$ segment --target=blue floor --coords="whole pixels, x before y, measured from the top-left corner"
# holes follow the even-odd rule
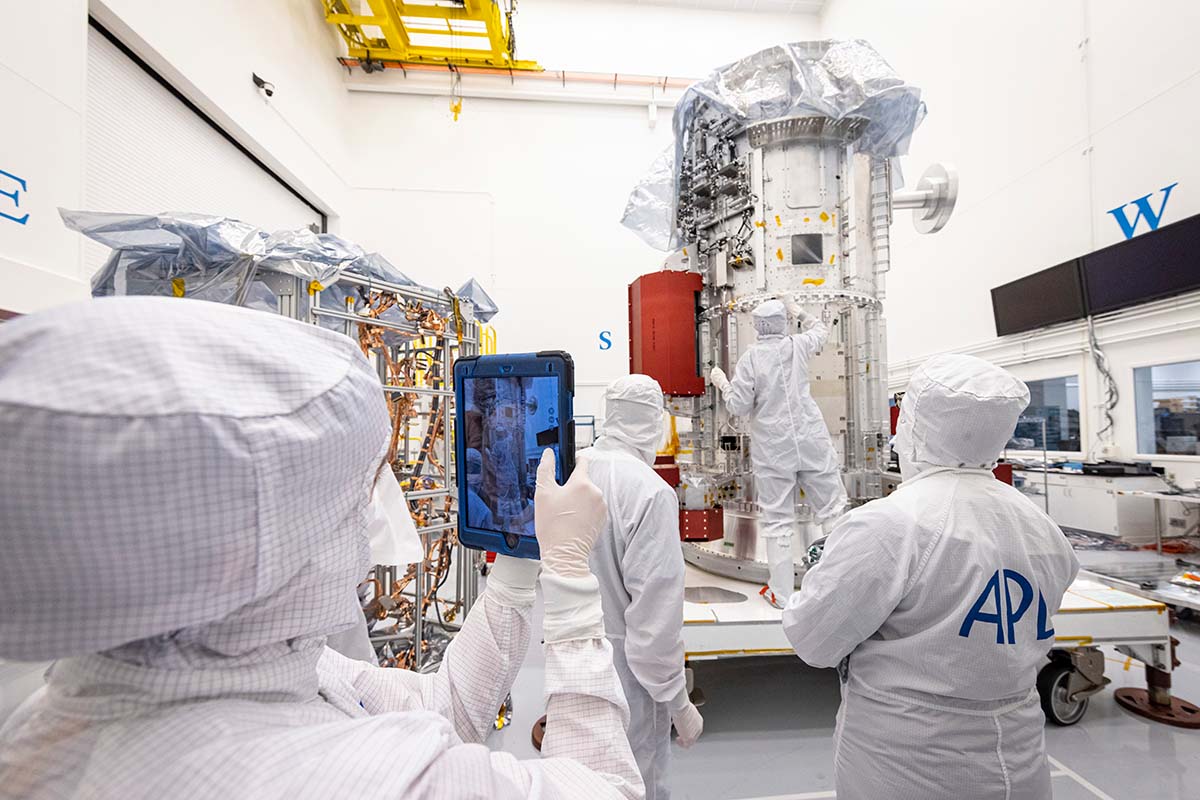
[[[675,800],[771,798],[805,800],[833,797],[832,734],[839,699],[836,675],[832,671],[811,669],[796,659],[778,657],[694,663],[696,683],[706,694],[704,735],[693,749],[674,748],[672,787]],[[1119,708],[1111,696],[1115,687],[1145,685],[1141,669],[1135,664],[1125,671],[1125,657],[1110,651],[1106,674],[1114,683],[1093,698],[1086,717],[1074,727],[1047,726],[1048,751],[1052,761],[1055,798],[1067,800],[1094,798],[1164,800],[1200,798],[1200,732],[1172,728],[1146,721]],[[540,640],[540,602],[529,656],[513,690],[515,712],[512,726],[491,738],[489,746],[531,759],[537,755],[530,742],[530,726],[544,711],[542,684],[544,671]],[[1174,674],[1175,694],[1195,702],[1200,701],[1200,623],[1182,622],[1174,626],[1183,665]]]

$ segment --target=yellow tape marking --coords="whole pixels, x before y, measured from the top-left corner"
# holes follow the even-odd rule
[[[802,285],[806,285],[821,286],[825,282],[825,278],[805,278],[802,283]]]
[[[783,252],[781,248],[778,248],[776,253],[778,260],[782,262],[784,260],[784,256]]]
[[[1055,641],[1070,642],[1076,642],[1082,645],[1087,645],[1092,643],[1094,637],[1088,636],[1055,636]]]
[[[1157,607],[1153,605],[1144,605],[1140,606],[1123,606],[1108,608],[1090,608],[1074,609],[1062,608],[1059,613],[1072,615],[1093,614],[1115,612],[1148,611],[1158,611]]]
[[[174,297],[185,297],[185,278],[173,278],[171,280],[172,292]]]
[[[318,280],[314,280],[310,282],[307,288],[308,294],[311,296],[315,294],[316,292],[321,291],[325,288]]]
[[[827,222],[830,220],[830,216],[826,212],[822,211],[819,217],[822,222]]]
[[[777,226],[781,227],[782,226],[781,219],[779,215],[775,215],[775,219]]]

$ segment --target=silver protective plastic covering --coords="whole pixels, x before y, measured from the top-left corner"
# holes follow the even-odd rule
[[[361,247],[338,236],[327,233],[315,233],[307,228],[272,232],[266,242],[266,251],[261,262],[262,268],[291,275],[326,286],[335,282],[342,271],[363,259],[366,254]]]
[[[906,154],[912,133],[925,115],[919,89],[906,83],[870,44],[862,40],[823,40],[777,45],[716,69],[709,77],[690,86],[678,102],[673,116],[674,145],[659,156],[630,196],[621,222],[658,250],[676,250],[684,244],[675,223],[679,182],[678,165],[688,147],[694,118],[701,112],[717,111],[743,124],[800,116],[822,116],[834,119],[854,117],[867,121],[855,144],[855,150],[881,158],[894,158]]]
[[[472,302],[476,319],[485,324],[499,312],[499,308],[475,278],[471,278],[457,291],[457,295],[463,299]]]
[[[92,296],[132,295],[177,296],[243,306],[278,313],[279,299],[262,277],[271,271],[300,278],[310,291],[299,293],[299,318],[309,319],[313,291],[321,291],[323,308],[356,313],[370,295],[370,288],[338,282],[344,271],[395,286],[415,287],[440,298],[443,292],[419,285],[379,253],[367,253],[358,245],[333,234],[317,234],[306,228],[269,233],[245,222],[225,217],[177,212],[146,215],[58,209],[66,226],[114,250],[92,280]],[[490,319],[499,309],[473,278],[458,293],[475,304],[477,318]],[[405,324],[405,308],[395,305],[379,314],[379,319],[399,325]],[[328,329],[346,333],[347,321],[338,317],[318,316],[315,322]],[[423,301],[424,306],[447,316],[453,310],[448,298],[438,301]],[[384,333],[384,342],[395,345],[410,338],[390,330]]]
[[[372,252],[355,261],[351,268],[353,272],[395,285],[406,286],[418,286],[418,284],[397,268],[386,258],[378,252]]]
[[[226,303],[253,301],[258,308],[270,306],[266,287],[248,283],[260,269],[285,273],[326,287],[336,281],[341,272],[366,256],[361,247],[332,234],[316,234],[307,229],[278,231],[272,234],[238,220],[217,216],[171,212],[153,215],[59,210],[65,225],[114,250],[92,281],[92,296],[125,295],[181,296]]]

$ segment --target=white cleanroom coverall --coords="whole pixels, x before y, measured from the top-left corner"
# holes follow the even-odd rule
[[[786,336],[788,317],[784,302],[769,299],[753,310],[753,323],[759,339],[739,358],[731,381],[723,381],[724,375],[713,375],[730,414],[751,417],[751,451],[756,500],[760,510],[762,535],[766,540],[770,574],[769,587],[780,605],[794,589],[794,566],[791,541],[797,522],[796,511],[797,487],[801,488],[817,525],[834,518],[843,512],[847,499],[837,455],[824,420],[810,390],[809,362],[824,344],[830,331],[820,319],[803,315],[807,330]]]
[[[541,580],[547,609],[546,686],[551,723],[542,760],[521,761],[481,745],[526,653],[538,563],[504,559],[449,648],[438,672],[424,675],[351,661],[326,648],[326,635],[348,627],[361,612],[344,600],[368,567],[369,502],[391,429],[377,377],[355,342],[343,335],[260,312],[185,298],[104,298],[33,314],[0,325],[0,520],[0,659],[56,660],[45,686],[0,729],[0,797],[413,798],[641,797],[641,780],[624,736],[625,704],[604,633],[598,586],[586,572],[587,548],[581,545],[583,576],[544,571]],[[599,492],[592,486],[598,507],[574,509],[579,529],[598,533],[604,514]]]
[[[835,779],[838,798],[1049,798],[1051,790],[1043,739],[1044,718],[1036,691],[1036,676],[1053,642],[1052,618],[1078,570],[1078,561],[1058,526],[1019,491],[996,480],[990,471],[1030,399],[1026,385],[1002,369],[968,356],[939,356],[928,361],[914,373],[902,405],[896,441],[904,481],[895,493],[851,511],[836,524],[818,564],[811,568],[783,614],[785,631],[800,657],[816,667],[840,666],[843,684],[835,747]]]
[[[658,383],[646,375],[632,375],[613,382],[606,390],[606,415],[600,438],[591,450],[591,478],[605,495],[609,518],[591,556],[591,566],[600,583],[608,639],[612,644],[615,664],[631,711],[628,737],[646,787],[647,798],[669,798],[670,733],[673,716],[677,718],[681,743],[688,744],[699,734],[700,716],[688,699],[684,670],[683,632],[684,566],[679,533],[679,508],[676,493],[652,469],[663,421],[663,395]]]

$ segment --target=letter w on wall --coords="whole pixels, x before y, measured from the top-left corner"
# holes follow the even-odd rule
[[[1162,194],[1162,199],[1157,212],[1152,209],[1150,199],[1152,195],[1148,194],[1129,203],[1110,210],[1107,213],[1115,217],[1126,239],[1133,237],[1141,220],[1145,219],[1150,231],[1154,231],[1159,227],[1165,207],[1173,189],[1178,183],[1178,181],[1160,190]],[[1137,213],[1131,223],[1125,211],[1131,205],[1136,207]]]

